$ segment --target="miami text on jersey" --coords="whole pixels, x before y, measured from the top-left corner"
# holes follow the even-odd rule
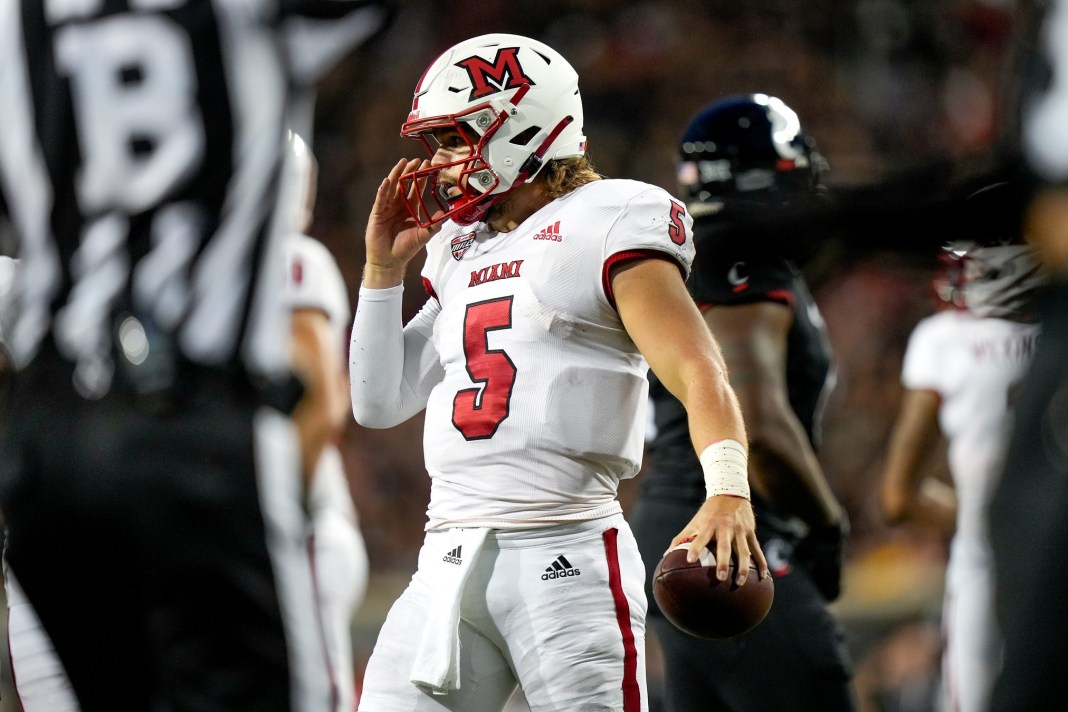
[[[471,272],[470,281],[468,287],[472,287],[485,283],[507,278],[520,277],[520,272],[521,266],[524,260],[515,260],[515,261],[500,263]]]

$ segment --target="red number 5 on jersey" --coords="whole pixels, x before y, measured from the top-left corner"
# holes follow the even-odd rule
[[[509,414],[509,404],[517,371],[515,366],[504,350],[488,348],[489,332],[511,328],[512,324],[511,308],[513,298],[510,296],[467,305],[464,323],[464,349],[468,374],[479,387],[458,391],[454,399],[452,422],[467,440],[487,439],[493,436],[497,428]]]
[[[685,213],[684,207],[678,203],[671,201],[670,222],[668,226],[669,236],[673,243],[680,246],[684,244],[686,238],[683,220]]]

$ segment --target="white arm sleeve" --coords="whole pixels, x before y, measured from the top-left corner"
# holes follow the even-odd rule
[[[379,290],[361,288],[353,326],[350,348],[350,390],[355,420],[362,426],[372,428],[389,428],[404,422],[425,408],[432,387],[443,378],[444,373],[432,341],[433,324],[441,308],[431,299],[403,329],[401,312],[403,285]]]

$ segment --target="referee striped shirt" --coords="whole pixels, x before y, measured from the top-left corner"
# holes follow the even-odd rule
[[[386,14],[381,4],[359,0],[1,0],[0,5],[0,102],[4,117],[0,140],[0,190],[15,232],[21,267],[16,319],[5,338],[18,365],[29,364],[49,338],[63,357],[77,364],[75,383],[89,394],[108,390],[115,353],[123,353],[122,326],[133,315],[141,337],[159,333],[182,357],[199,364],[271,374],[282,369],[288,357],[288,330],[280,298],[283,274],[280,238],[291,219],[282,200],[287,128],[307,132],[310,86],[344,53],[381,24]]]

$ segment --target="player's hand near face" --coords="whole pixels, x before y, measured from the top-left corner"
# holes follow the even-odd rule
[[[369,288],[378,289],[396,286],[402,282],[406,265],[429,242],[435,231],[431,229],[420,228],[410,213],[406,204],[404,190],[401,179],[414,171],[428,167],[431,163],[424,159],[400,159],[380,185],[369,217],[365,233],[366,261],[363,285]]]
[[[646,259],[617,265],[611,272],[612,286],[619,314],[630,336],[663,384],[687,409],[691,435],[698,453],[717,440],[731,439],[743,444],[747,440],[738,400],[728,382],[725,365],[718,346],[686,289],[678,268],[672,261],[657,259]],[[695,562],[702,547],[714,539],[718,578],[727,579],[731,557],[742,563],[738,568],[739,584],[747,578],[750,555],[762,579],[768,572],[768,565],[756,537],[755,520],[750,502],[745,498],[722,495],[707,499],[692,520],[672,541],[673,547],[685,538],[694,537],[688,559]]]

